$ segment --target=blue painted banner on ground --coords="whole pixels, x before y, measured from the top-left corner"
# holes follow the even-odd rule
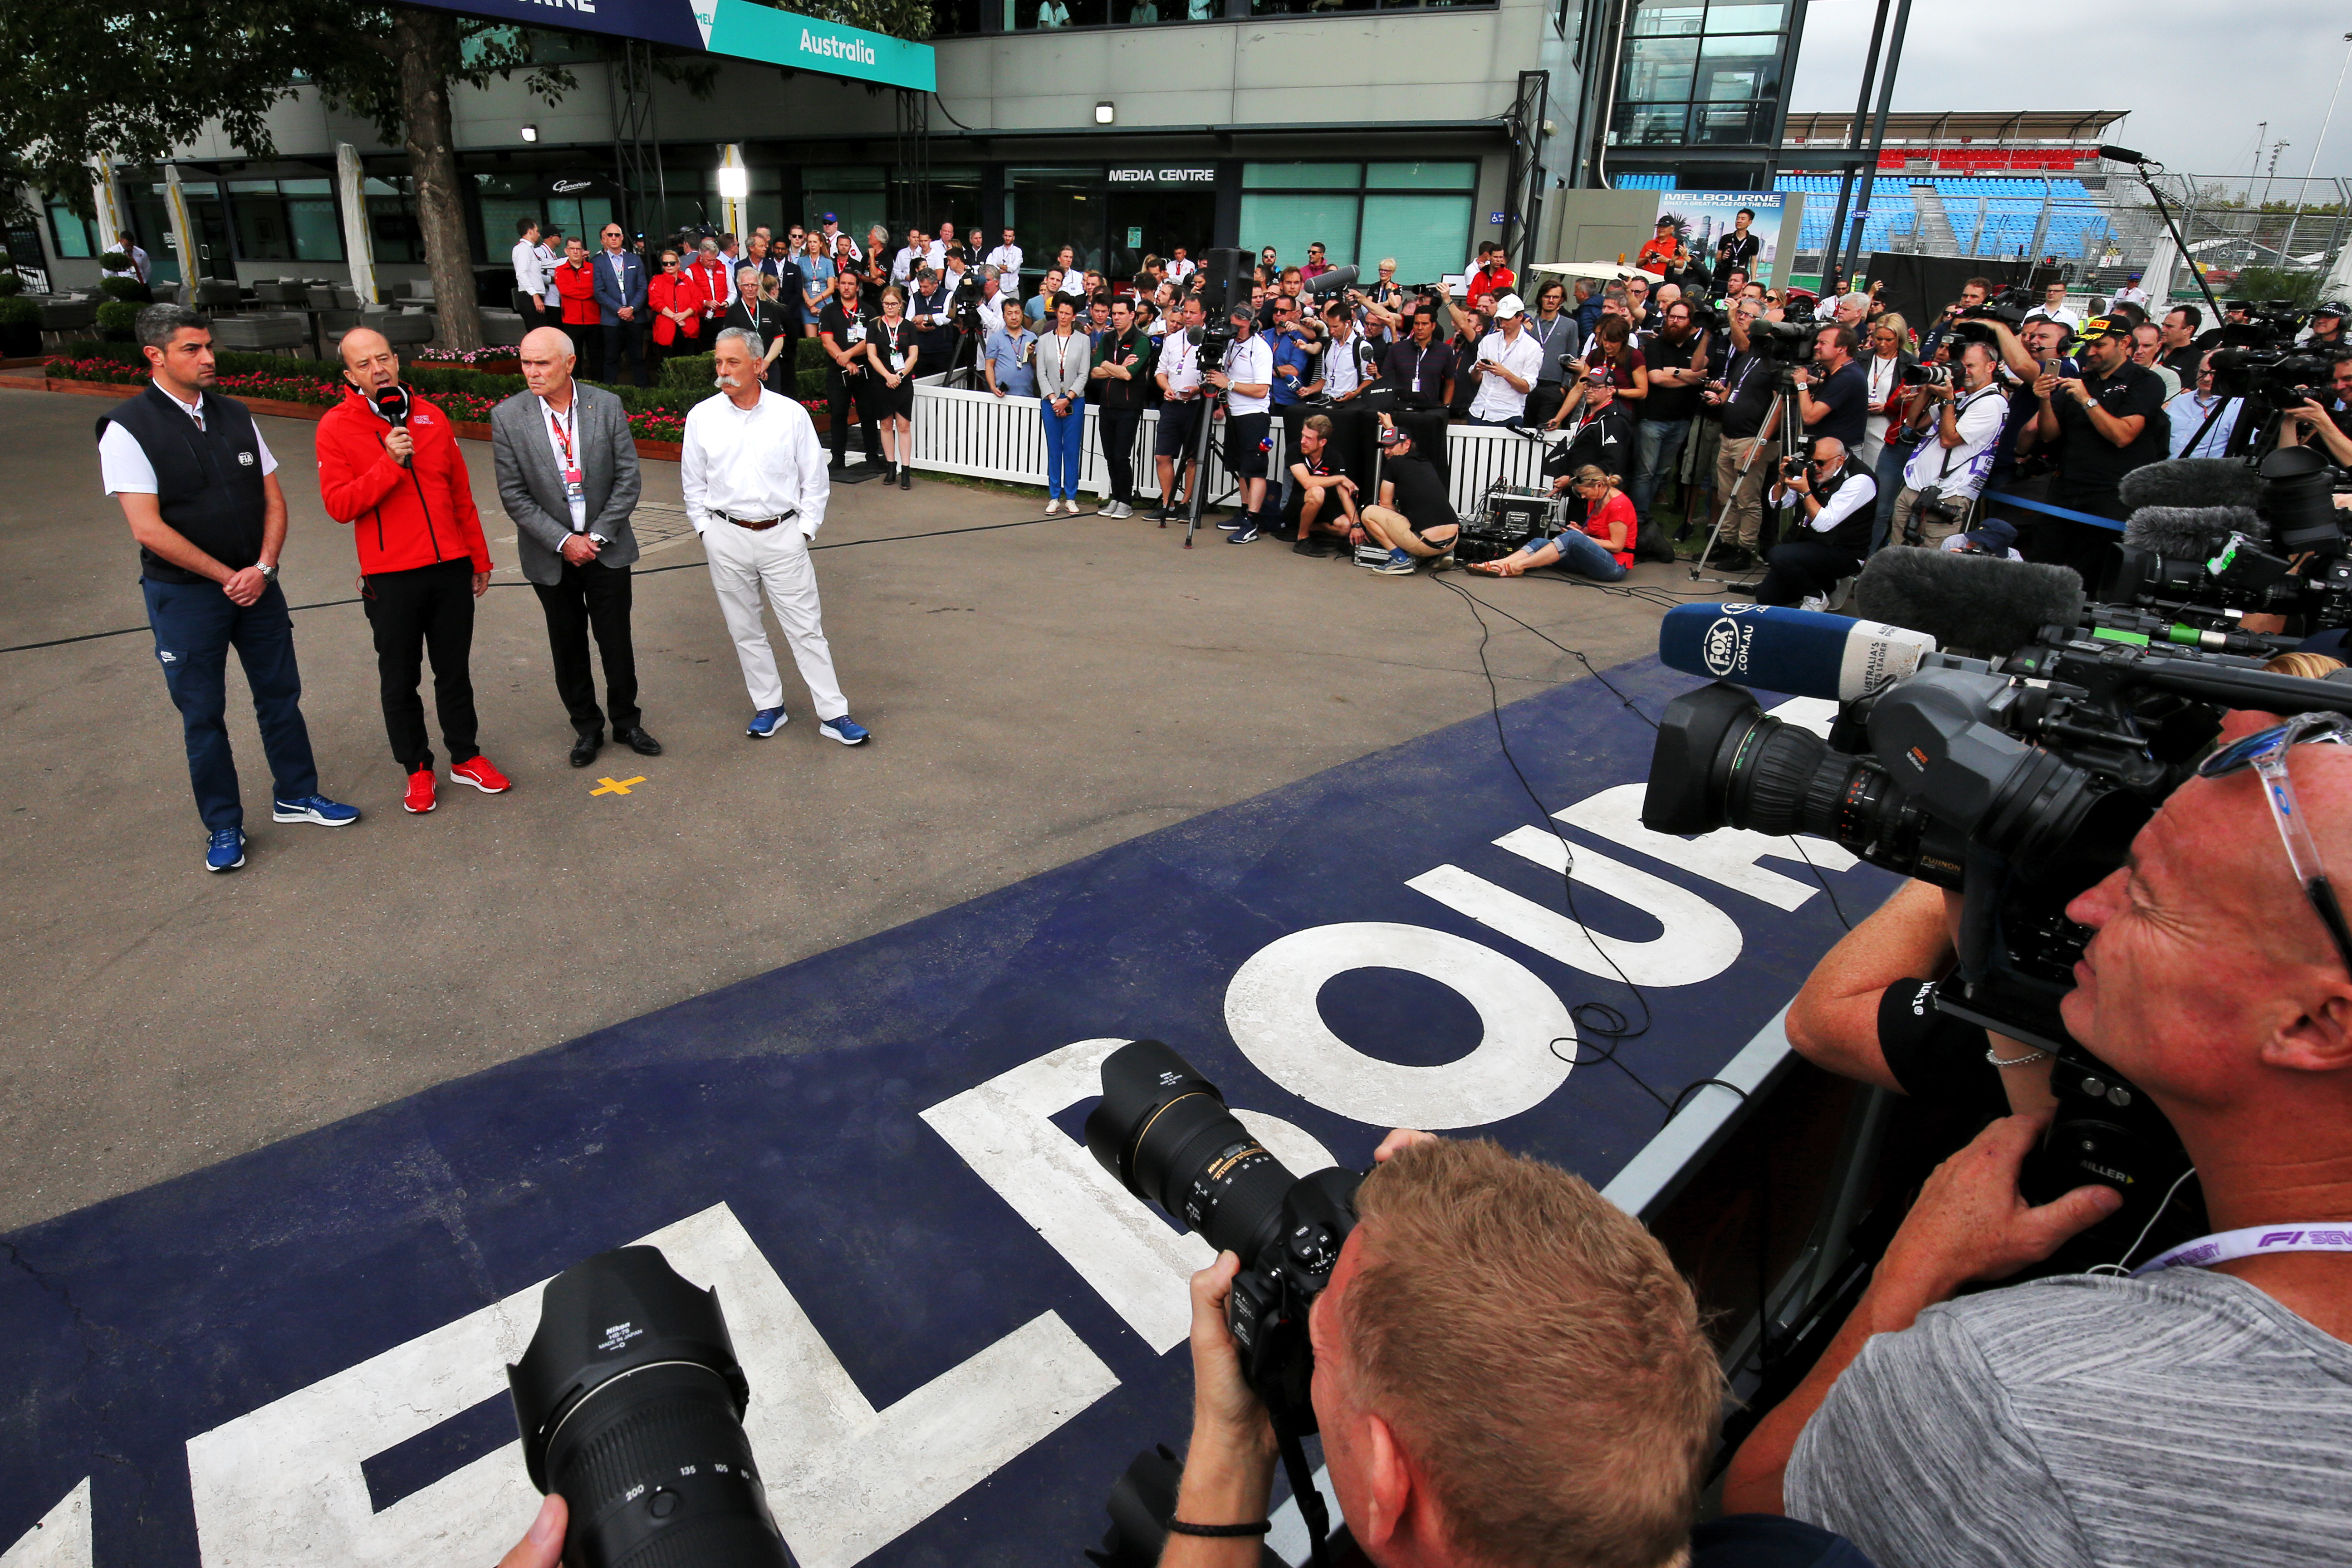
[[[0,1290],[0,1544],[34,1529],[42,1563],[480,1567],[531,1515],[502,1373],[535,1326],[539,1284],[589,1253],[652,1237],[690,1279],[718,1287],[754,1391],[749,1426],[800,1564],[1065,1564],[1102,1528],[1102,1499],[1133,1451],[1187,1431],[1184,1276],[1206,1252],[1109,1184],[1076,1137],[1103,1054],[1126,1037],[1165,1037],[1214,1078],[1269,1145],[1300,1169],[1330,1153],[1360,1166],[1390,1123],[1482,1130],[1605,1182],[1660,1129],[1661,1105],[1621,1070],[1575,1056],[1570,1008],[1594,999],[1639,1016],[1617,968],[1639,983],[1653,1021],[1619,1056],[1664,1094],[1717,1070],[1781,1005],[1841,928],[1822,883],[1856,916],[1890,881],[1833,849],[1741,835],[1661,839],[1635,820],[1653,732],[1590,679],[1505,708],[1510,750],[1556,820],[1529,802],[1484,717],[1126,844],[906,926],[164,1184],[15,1234]],[[1645,661],[1612,677],[1650,713],[1693,681]],[[1560,865],[1573,855],[1577,925],[1564,912]]]

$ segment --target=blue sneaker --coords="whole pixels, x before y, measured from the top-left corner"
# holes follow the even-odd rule
[[[1373,568],[1377,574],[1403,575],[1414,574],[1416,563],[1412,556],[1402,549],[1391,548],[1387,561]]]
[[[210,834],[205,859],[206,870],[215,873],[226,872],[240,868],[245,862],[245,837],[240,828],[230,827],[215,830]]]
[[[779,728],[789,722],[785,709],[778,708],[756,710],[748,724],[746,732],[748,736],[757,738],[771,738]]]
[[[1237,512],[1215,523],[1216,527],[1222,531],[1230,532],[1238,531],[1252,523],[1251,514],[1244,512]]]
[[[360,819],[361,814],[357,808],[332,801],[322,795],[315,794],[299,799],[273,801],[273,819],[279,823],[310,823],[333,826],[347,826]]]
[[[870,737],[870,731],[845,714],[821,721],[819,731],[821,735],[847,746],[856,746],[866,742]]]
[[[1243,527],[1230,535],[1225,542],[1229,544],[1246,544],[1257,542],[1261,535],[1255,519],[1246,519]]]

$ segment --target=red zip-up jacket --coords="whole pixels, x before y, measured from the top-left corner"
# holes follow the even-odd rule
[[[415,443],[412,468],[402,468],[382,443],[390,427],[370,400],[347,384],[343,401],[320,421],[315,444],[323,504],[330,516],[353,526],[360,566],[366,574],[407,571],[468,556],[478,574],[493,570],[466,466],[452,426],[442,410],[423,397],[413,395],[407,426]]]

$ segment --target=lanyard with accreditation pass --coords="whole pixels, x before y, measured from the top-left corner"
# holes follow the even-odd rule
[[[2294,1252],[2352,1252],[2352,1222],[2338,1221],[2259,1226],[2210,1235],[2173,1248],[2133,1270],[2132,1278],[2140,1278],[2175,1267],[2205,1267],[2245,1258]]]
[[[567,501],[576,502],[584,499],[584,480],[573,438],[576,424],[578,404],[576,396],[572,405],[561,416],[549,409],[551,429],[559,445],[563,462],[563,478]]]

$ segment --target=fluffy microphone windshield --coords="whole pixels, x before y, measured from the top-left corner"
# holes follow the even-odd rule
[[[2260,508],[2264,499],[2264,481],[2249,465],[2232,459],[2179,458],[2148,464],[2126,475],[2119,486],[2119,497],[2127,507],[2203,508]]]
[[[2200,559],[2213,554],[2231,532],[2242,532],[2253,539],[2267,541],[2270,528],[2252,510],[2235,506],[2181,507],[2147,504],[2133,511],[2123,531],[2123,544],[2174,559]]]
[[[1995,557],[1897,546],[1879,551],[1855,584],[1853,605],[1858,616],[1930,634],[1946,651],[2000,657],[2032,641],[2043,625],[2076,626],[2085,601],[2080,578],[2067,567],[2001,560]]]

